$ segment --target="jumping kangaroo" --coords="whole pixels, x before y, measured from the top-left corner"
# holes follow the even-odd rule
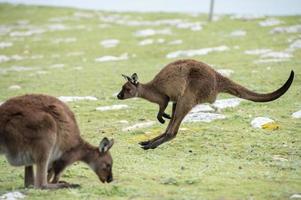
[[[188,112],[196,105],[202,103],[213,103],[216,99],[217,95],[222,92],[228,93],[238,97],[256,102],[265,102],[272,101],[280,97],[289,89],[294,77],[294,73],[292,70],[289,78],[283,86],[274,92],[265,94],[261,94],[251,91],[227,78],[223,76],[206,64],[204,63],[193,60],[178,60],[167,65],[149,82],[145,84],[139,83],[137,74],[135,72],[131,77],[123,75],[127,81],[122,87],[122,89],[117,96],[118,99],[126,99],[134,97],[138,97],[143,98],[151,102],[159,104],[159,111],[156,118],[162,123],[164,123],[163,117],[168,119],[171,117],[164,112],[167,106],[169,101],[173,101],[171,119],[165,132],[157,137],[140,143],[143,149],[153,149],[175,137],[182,121]]]
[[[16,166],[25,166],[25,174],[24,183],[26,188],[33,184],[36,188],[45,189],[55,189],[75,186],[75,184],[70,184],[59,179],[64,169],[69,165],[77,161],[82,161],[88,164],[102,182],[110,182],[113,180],[112,171],[112,158],[109,151],[113,144],[113,140],[109,140],[104,137],[98,146],[93,146],[81,138],[79,129],[74,115],[67,105],[54,97],[43,95],[36,95],[32,94],[12,98],[8,100],[0,106],[0,154],[4,154],[11,165]],[[33,172],[33,165],[36,164],[36,173],[35,178]],[[47,171],[49,171],[48,177],[50,184],[47,180]]]

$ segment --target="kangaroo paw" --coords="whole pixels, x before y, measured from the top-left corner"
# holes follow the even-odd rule
[[[171,116],[169,114],[163,113],[163,117],[167,119],[171,119]]]
[[[157,118],[160,123],[163,124],[165,123],[165,120],[161,117],[163,116],[158,116]]]

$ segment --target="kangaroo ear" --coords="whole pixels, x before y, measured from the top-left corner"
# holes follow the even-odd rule
[[[125,79],[126,80],[131,82],[132,80],[129,76],[122,74],[122,75]]]
[[[138,76],[135,72],[131,77],[132,80],[135,85],[138,81]]]
[[[99,145],[99,151],[102,153],[106,152],[113,146],[114,142],[114,141],[113,139],[109,140],[109,139],[105,137],[106,138],[103,138]]]

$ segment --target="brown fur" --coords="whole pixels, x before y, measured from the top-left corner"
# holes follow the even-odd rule
[[[113,140],[103,139],[99,147],[92,146],[81,138],[79,129],[73,113],[68,106],[54,97],[43,95],[26,95],[10,99],[0,106],[0,153],[4,154],[11,165],[18,166],[25,166],[25,187],[34,184],[38,188],[53,188],[70,187],[71,185],[65,182],[59,182],[62,171],[69,165],[77,161],[82,161],[88,164],[95,172],[102,182],[109,182],[113,179],[111,170],[112,164],[112,159],[108,150],[113,144]],[[36,164],[36,178],[33,177],[33,165]],[[47,169],[49,172],[48,177],[51,183],[47,183]]]
[[[125,99],[133,97],[140,97],[159,105],[159,111],[157,117],[161,124],[165,122],[162,117],[169,118],[171,117],[164,112],[167,106],[169,101],[173,101],[172,114],[171,119],[165,133],[151,140],[140,143],[144,149],[155,148],[161,144],[175,137],[182,121],[186,115],[195,105],[208,102],[213,103],[216,99],[218,94],[222,92],[229,93],[238,97],[257,102],[265,102],[274,100],[278,98],[286,92],[292,83],[294,76],[294,72],[292,71],[290,76],[286,83],[280,88],[274,92],[266,94],[261,94],[251,91],[223,76],[206,64],[204,63],[193,60],[179,60],[169,64],[165,67],[149,82],[145,84],[138,83],[138,79],[137,74],[134,74],[130,77],[123,75],[128,81],[123,86],[121,92],[116,96],[120,99]]]

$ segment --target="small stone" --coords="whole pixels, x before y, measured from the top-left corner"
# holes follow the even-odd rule
[[[301,118],[301,110],[300,110],[296,112],[295,111],[292,115],[292,118],[297,118],[295,119],[300,118]]]
[[[21,89],[21,86],[17,85],[12,85],[7,89],[12,90],[17,90]]]
[[[301,199],[301,194],[297,194],[299,193],[295,194],[294,194],[290,196],[290,199]]]
[[[275,121],[267,117],[257,117],[255,118],[251,121],[251,124],[253,128],[258,128],[262,129],[263,128],[262,126],[269,123],[274,123]]]
[[[118,110],[128,108],[128,105],[121,104],[119,105],[105,106],[97,107],[96,110],[99,111],[103,111],[114,110]]]

